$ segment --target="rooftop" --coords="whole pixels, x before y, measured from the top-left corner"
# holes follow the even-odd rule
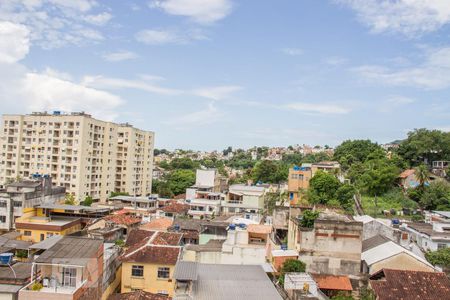
[[[373,237],[362,241],[362,252],[364,252],[380,245],[386,243],[390,241],[389,239],[385,237],[380,235],[377,235]]]
[[[168,300],[172,299],[171,297],[152,293],[143,291],[144,290],[139,290],[133,292],[117,294],[113,294],[108,297],[108,300]]]
[[[347,276],[330,275],[324,274],[312,274],[313,279],[315,280],[317,284],[320,289],[330,290],[351,291],[353,290],[349,277]]]
[[[406,169],[408,170],[404,170],[399,176],[401,178],[406,178],[415,173],[415,170],[413,169]]]
[[[271,225],[255,224],[251,224],[247,225],[247,230],[249,233],[262,234],[270,234],[272,231],[272,227]]]
[[[187,213],[190,208],[191,207],[187,204],[176,203],[172,203],[168,205],[161,208],[159,209],[167,213],[174,213],[178,214]]]
[[[174,278],[178,280],[193,280],[192,297],[197,300],[226,300],[230,299],[239,300],[273,300],[282,299],[281,297],[261,266],[257,265],[232,265],[210,264],[203,264],[191,262],[179,261],[176,266]]]
[[[140,223],[142,219],[138,217],[125,214],[118,214],[114,215],[109,215],[103,218],[106,220],[106,221],[114,223],[118,225],[131,225]]]
[[[370,284],[379,300],[402,299],[419,299],[423,300],[446,299],[450,299],[450,280],[444,273],[436,272],[426,272],[401,270],[383,269],[378,272],[371,277]]]
[[[98,258],[99,249],[103,248],[103,244],[102,240],[71,236],[64,236],[64,237],[47,250],[42,253],[35,261],[36,263],[55,264],[67,264],[81,266],[86,266],[89,260]]]
[[[140,226],[139,228],[145,230],[166,230],[173,224],[173,220],[169,218],[160,218],[152,220],[151,221]]]

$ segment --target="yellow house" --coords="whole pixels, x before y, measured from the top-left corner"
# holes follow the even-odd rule
[[[34,243],[41,241],[53,235],[65,235],[82,230],[81,229],[81,219],[72,217],[60,216],[56,217],[56,216],[49,217],[44,214],[43,209],[39,208],[31,208],[25,209],[23,215],[15,220],[16,230],[22,234],[21,239],[25,241],[30,241]]]
[[[175,266],[181,254],[182,250],[180,243],[183,235],[179,233],[163,232],[158,232],[139,230],[133,230],[129,235],[127,242],[128,249],[124,253],[121,258],[122,264],[122,270],[121,293],[125,293],[140,290],[157,294],[172,296],[174,295],[175,282],[173,278]]]

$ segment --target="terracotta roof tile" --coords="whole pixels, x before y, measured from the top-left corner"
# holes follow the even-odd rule
[[[250,233],[264,234],[268,234],[272,232],[272,226],[270,225],[253,224],[249,224],[247,227],[247,231]]]
[[[118,294],[113,294],[109,296],[108,300],[171,300],[172,298],[168,296],[161,295],[143,291],[144,290],[141,290],[133,292]]]
[[[151,242],[151,244],[156,245],[168,245],[175,246],[179,245],[181,240],[183,236],[184,235],[180,233],[166,232],[158,232],[155,237]]]
[[[450,280],[444,273],[436,272],[427,272],[400,270],[384,269],[371,276],[370,284],[379,300],[402,299],[418,299],[422,300],[443,299],[450,299]]]
[[[149,263],[160,264],[175,265],[181,252],[181,247],[170,247],[158,246],[146,245],[141,248],[135,251],[128,250],[120,259],[124,262],[132,262]]]
[[[328,275],[324,274],[311,274],[320,289],[330,290],[351,291],[353,290],[349,277],[347,276]]]
[[[398,176],[401,178],[406,178],[411,175],[415,173],[415,170],[413,169],[408,169],[404,171]]]
[[[138,244],[138,243],[147,242],[150,238],[155,232],[153,231],[143,230],[139,229],[135,229],[131,231],[128,234],[125,246],[128,247]]]
[[[155,219],[145,224],[140,226],[140,229],[147,230],[164,231],[171,226],[172,226],[173,222],[173,220],[168,218],[158,218],[160,219]]]
[[[109,215],[103,218],[107,221],[120,225],[131,225],[136,224],[141,222],[141,218],[134,216],[123,214],[118,214],[114,215]]]
[[[177,203],[173,203],[171,204],[170,204],[161,208],[162,211],[169,213],[183,214],[187,213],[190,207],[190,206],[186,204]]]

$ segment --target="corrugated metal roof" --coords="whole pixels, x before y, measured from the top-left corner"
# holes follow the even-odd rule
[[[261,265],[231,265],[209,264],[197,264],[198,279],[193,282],[192,298],[198,300],[227,300],[231,299],[236,300],[281,300],[282,298],[279,294],[271,281],[268,277]]]
[[[59,235],[56,235],[49,237],[42,241],[32,245],[28,248],[33,249],[42,249],[46,250],[50,248],[63,238],[63,236]]]
[[[364,252],[380,245],[386,243],[390,241],[389,239],[385,237],[380,235],[377,235],[373,237],[362,241],[362,252]]]
[[[174,274],[174,279],[179,280],[197,280],[198,276],[197,270],[198,266],[198,263],[194,262],[186,261],[179,261],[176,265],[176,266]]]

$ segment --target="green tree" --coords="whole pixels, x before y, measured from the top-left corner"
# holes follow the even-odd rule
[[[443,181],[433,181],[430,185],[426,187],[420,200],[420,205],[421,203],[422,208],[429,210],[450,210],[450,183]]]
[[[353,163],[358,162],[364,162],[371,158],[377,157],[384,156],[384,151],[378,144],[374,143],[369,140],[348,140],[337,146],[334,152],[334,159],[340,162],[343,169],[347,170]]]
[[[417,179],[419,183],[419,186],[422,190],[428,181],[429,174],[427,166],[423,164],[420,164],[419,166],[415,168],[415,176]]]
[[[317,203],[326,204],[330,201],[335,199],[335,195],[337,191],[340,186],[340,183],[337,178],[333,175],[323,171],[317,171],[315,175],[310,179],[310,184],[308,192],[308,200],[312,203]]]
[[[300,221],[300,226],[302,227],[309,228],[313,228],[315,220],[319,217],[319,213],[320,212],[316,211],[307,210],[303,212],[302,217]]]
[[[82,205],[87,206],[91,206],[93,202],[93,198],[90,196],[86,196],[82,204]]]
[[[160,197],[167,198],[172,198],[174,195],[168,182],[164,181],[158,181],[155,186],[154,192],[155,191]]]
[[[336,199],[342,208],[348,212],[353,212],[353,203],[354,205],[353,197],[355,193],[355,189],[352,185],[348,184],[342,184],[337,190],[335,196]]]
[[[303,159],[303,155],[300,153],[294,153],[292,154],[286,154],[282,156],[282,161],[288,165],[290,166],[295,165],[301,165]]]
[[[184,193],[185,193],[186,189],[187,188],[191,186],[195,183],[195,172],[192,170],[182,169],[178,169],[180,170],[175,170],[168,174],[167,179],[167,183],[171,191],[174,195],[178,195]]]
[[[299,260],[295,259],[287,259],[282,265],[280,272],[280,274],[279,281],[281,285],[284,285],[284,278],[286,273],[295,272],[305,272],[306,268],[306,264],[303,262]]]
[[[395,182],[397,179],[399,172],[398,168],[394,165],[390,163],[387,159],[383,158],[384,159],[377,159],[368,161],[363,164],[362,168],[362,172],[360,176],[353,178],[355,183],[358,188],[370,195],[380,195],[386,192],[395,186]]]
[[[433,265],[443,267],[450,267],[450,248],[444,248],[439,250],[425,253],[425,256],[428,261]]]
[[[450,133],[437,130],[430,130],[423,128],[417,129],[408,133],[408,138],[399,145],[398,153],[412,165],[418,165],[424,162],[429,163],[436,160],[450,160]]]
[[[111,192],[109,196],[109,198],[115,197],[118,196],[129,196],[129,193],[125,192]]]
[[[69,193],[67,193],[65,197],[65,202],[63,202],[67,205],[76,205],[76,203],[75,196],[73,194]]]
[[[263,160],[258,162],[253,169],[252,174],[252,178],[254,182],[271,183],[279,183],[283,181],[287,180],[288,174],[288,168],[286,165],[282,164],[272,161],[267,160]]]
[[[199,168],[200,168],[200,164],[198,161],[194,161],[191,159],[186,157],[182,157],[180,158],[176,158],[171,161],[169,165],[169,169],[174,170],[184,169],[185,170],[195,170]]]

